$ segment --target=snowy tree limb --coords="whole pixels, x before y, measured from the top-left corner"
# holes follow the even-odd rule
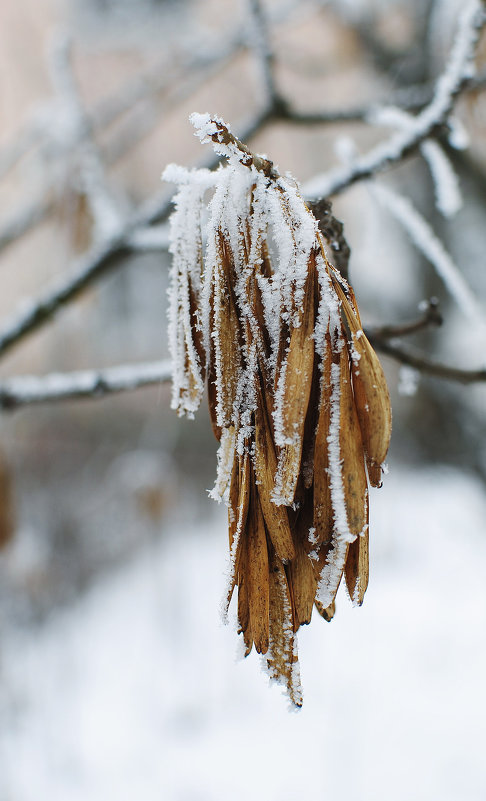
[[[95,247],[85,256],[80,259],[69,276],[59,281],[39,298],[35,300],[26,302],[22,310],[8,322],[0,332],[0,355],[4,354],[21,341],[27,335],[41,327],[48,321],[54,317],[59,310],[79,296],[94,280],[120,264],[123,259],[133,252],[132,248],[127,242],[129,235],[125,234],[109,239],[102,244]]]
[[[302,111],[294,108],[290,101],[285,101],[275,112],[277,119],[301,126],[320,125],[362,122],[367,123],[373,117],[375,110],[386,106],[392,106],[408,112],[419,112],[432,102],[434,94],[434,87],[429,84],[415,84],[408,87],[402,87],[394,92],[384,101],[377,100],[370,103],[342,109]],[[486,72],[482,72],[480,75],[466,79],[460,91],[461,96],[468,93],[486,90]]]
[[[169,381],[171,376],[171,365],[169,360],[131,365],[125,365],[98,370],[87,370],[68,373],[53,373],[42,377],[30,376],[20,376],[0,381],[0,409],[11,411],[23,406],[50,402],[90,398],[94,399],[104,397],[109,394],[118,393],[160,384]]]
[[[399,131],[386,141],[379,144],[365,155],[358,158],[348,165],[334,169],[328,173],[314,178],[302,188],[308,199],[330,196],[343,191],[358,181],[371,177],[391,166],[398,163],[416,151],[422,142],[438,133],[452,111],[455,101],[471,76],[471,66],[482,29],[486,22],[486,12],[482,3],[477,0],[472,0],[467,6],[461,18],[458,32],[446,68],[437,82],[433,99],[414,120],[414,124],[403,131]]]

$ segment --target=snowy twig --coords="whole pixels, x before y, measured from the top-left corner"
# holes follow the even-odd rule
[[[100,398],[110,394],[134,390],[139,388],[159,384],[171,379],[171,365],[169,361],[159,361],[157,362],[118,366],[99,370],[87,370],[68,373],[53,373],[42,377],[30,376],[18,376],[0,382],[0,408],[4,410],[14,410],[22,406],[49,402],[87,398]]]
[[[36,330],[49,320],[64,306],[72,301],[97,278],[119,264],[121,260],[131,253],[133,249],[128,243],[128,237],[125,233],[125,238],[121,236],[108,240],[92,249],[88,254],[79,260],[71,274],[66,278],[58,282],[39,298],[35,301],[29,301],[21,312],[8,322],[0,333],[0,355],[4,354],[27,335]]]
[[[480,327],[484,327],[484,313],[474,293],[468,285],[463,276],[442,243],[437,237],[428,223],[417,210],[409,199],[382,185],[374,184],[372,188],[372,192],[384,209],[395,217],[405,229],[420,252],[429,260],[444,283],[451,295],[462,310],[466,317],[477,322]]]
[[[270,106],[274,109],[276,116],[284,109],[286,105],[280,95],[276,86],[274,74],[274,65],[275,57],[270,42],[270,34],[269,27],[266,15],[262,5],[261,0],[247,0],[252,22],[251,40],[261,68],[262,80],[265,91],[265,97],[266,105]]]
[[[197,134],[204,141],[211,139],[216,146],[215,150],[220,155],[225,155],[229,152],[234,154],[238,153],[240,162],[244,166],[249,168],[252,166],[257,170],[269,178],[276,180],[279,176],[273,165],[273,161],[252,152],[247,145],[235,136],[221,119],[210,117],[210,115],[201,115],[193,114],[190,119],[197,128],[201,127]]]
[[[461,18],[459,29],[449,60],[443,73],[437,82],[433,99],[415,119],[414,124],[398,132],[385,142],[378,145],[367,154],[354,160],[351,164],[332,170],[328,173],[314,178],[303,187],[305,195],[312,199],[329,196],[340,192],[360,180],[368,178],[399,162],[416,151],[421,143],[438,132],[446,121],[452,110],[454,103],[471,76],[471,66],[481,31],[486,21],[486,13],[480,0],[470,0]]]
[[[447,380],[466,384],[486,381],[486,369],[468,370],[455,367],[432,361],[427,357],[402,346],[396,339],[400,337],[412,335],[429,327],[442,325],[443,320],[438,308],[438,300],[432,297],[427,303],[423,316],[416,320],[405,324],[384,326],[377,328],[366,328],[365,333],[372,345],[378,350],[399,362],[423,373]]]
[[[60,152],[56,125],[52,127],[52,114],[39,114],[18,133],[15,141],[8,143],[0,153],[0,177],[7,173],[30,147],[47,145],[46,152],[50,158],[54,153],[56,161],[54,177],[58,175],[60,161],[74,155],[78,149],[84,147],[86,137],[93,143],[93,137],[107,128],[128,112],[131,116],[107,143],[97,146],[97,157],[101,165],[112,166],[156,126],[160,119],[160,108],[154,104],[145,110],[138,107],[143,101],[149,101],[156,95],[176,84],[177,90],[171,93],[170,105],[181,102],[215,71],[221,69],[244,48],[244,36],[240,33],[231,37],[229,42],[197,54],[186,54],[182,61],[182,73],[189,76],[181,86],[173,74],[167,74],[166,65],[159,64],[126,85],[120,91],[98,104],[91,113],[84,110],[83,125],[78,127],[77,135],[69,147],[64,143]],[[49,184],[45,186],[32,198],[9,216],[0,227],[0,252],[51,215],[57,204],[52,171],[49,171]]]

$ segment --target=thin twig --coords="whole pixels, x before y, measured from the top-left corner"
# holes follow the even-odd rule
[[[276,118],[282,121],[286,121],[292,124],[305,126],[350,123],[370,123],[378,109],[391,106],[407,112],[421,112],[432,101],[434,94],[434,86],[427,84],[418,84],[398,89],[385,99],[372,101],[366,104],[343,109],[302,111],[295,108],[291,102],[285,101],[275,112]],[[469,93],[483,91],[486,87],[486,70],[479,75],[465,80],[461,90],[461,96]]]
[[[427,303],[423,316],[416,320],[405,324],[384,326],[377,328],[366,328],[366,335],[373,347],[401,363],[414,368],[423,373],[443,379],[467,384],[486,381],[486,369],[467,370],[432,361],[426,356],[415,351],[403,347],[401,343],[395,341],[397,337],[409,336],[432,326],[442,326],[443,319],[438,309],[438,302],[436,298],[431,298]]]
[[[87,370],[68,373],[53,373],[42,377],[32,376],[18,376],[0,382],[0,408],[4,410],[14,410],[23,406],[51,402],[89,398],[93,399],[102,398],[109,394],[124,392],[159,384],[171,379],[171,365],[169,361],[159,361],[157,362],[118,366],[99,370]]]
[[[372,333],[368,331],[370,341],[374,348],[391,357],[402,364],[412,367],[423,373],[439,378],[456,382],[467,384],[482,382],[486,381],[486,369],[482,368],[475,370],[468,370],[454,367],[430,360],[425,356],[417,352],[404,348],[399,344],[392,341],[383,340],[374,338]]]
[[[416,320],[410,322],[397,325],[388,325],[377,328],[367,329],[368,338],[372,338],[376,342],[414,334],[432,326],[442,326],[443,320],[438,308],[438,299],[432,298],[426,301],[426,307],[422,316]]]
[[[276,111],[281,102],[279,93],[276,86],[274,72],[275,55],[270,43],[270,33],[267,18],[261,0],[247,0],[252,22],[251,43],[260,65],[262,76],[262,80],[265,92],[265,101],[266,105],[271,105]]]

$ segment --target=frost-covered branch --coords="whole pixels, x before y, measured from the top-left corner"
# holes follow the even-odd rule
[[[351,164],[332,170],[328,173],[311,179],[303,188],[305,195],[311,199],[333,195],[342,191],[358,181],[368,178],[399,162],[416,151],[420,144],[438,132],[447,120],[458,96],[471,77],[473,61],[480,34],[486,22],[486,14],[483,3],[478,0],[470,0],[462,14],[457,35],[447,64],[443,73],[437,82],[432,100],[414,120],[414,124],[396,133],[388,140],[379,144],[368,153],[354,160]]]
[[[0,355],[4,354],[27,335],[38,329],[55,316],[60,309],[74,300],[96,279],[116,266],[134,250],[128,243],[128,238],[125,233],[125,237],[121,236],[111,239],[100,245],[95,247],[85,256],[79,260],[70,275],[57,282],[39,298],[34,301],[24,302],[22,310],[7,323],[0,332]]]
[[[416,351],[404,346],[397,340],[402,337],[414,334],[433,326],[442,326],[443,320],[438,308],[438,302],[436,298],[432,298],[420,304],[424,307],[422,316],[416,320],[403,324],[383,326],[377,328],[365,327],[365,333],[373,347],[402,364],[413,368],[423,373],[439,378],[465,384],[477,383],[486,381],[486,368],[474,369],[464,369],[437,362]]]
[[[20,376],[0,381],[0,408],[4,410],[14,410],[23,406],[51,402],[89,398],[96,399],[111,394],[134,390],[143,387],[160,384],[170,379],[171,366],[169,361],[159,361],[159,362],[125,365],[98,370],[86,370],[68,373],[52,373],[42,377],[32,376]]]
[[[474,320],[479,327],[484,327],[484,313],[474,293],[469,287],[462,274],[441,242],[436,236],[428,223],[415,208],[409,199],[381,185],[373,185],[372,190],[373,194],[387,211],[396,218],[407,232],[416,246],[434,267],[437,273],[458,305],[469,319]]]
[[[258,59],[261,71],[263,85],[265,93],[265,104],[273,109],[276,117],[285,110],[287,104],[282,98],[276,86],[274,70],[275,56],[270,41],[270,33],[267,15],[261,0],[247,0],[251,18],[251,44]]]

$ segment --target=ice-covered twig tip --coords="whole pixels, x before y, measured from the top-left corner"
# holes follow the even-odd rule
[[[239,628],[248,654],[253,647],[262,654],[271,677],[285,684],[292,703],[301,706],[296,634],[300,626],[310,622],[314,605],[325,620],[332,619],[336,594],[343,574],[351,600],[361,605],[368,582],[368,482],[378,487],[391,433],[391,415],[388,391],[380,363],[363,332],[353,291],[328,260],[316,220],[305,204],[294,181],[280,176],[268,159],[253,154],[235,138],[222,120],[204,114],[190,117],[202,142],[211,141],[217,153],[226,157],[227,163],[214,172],[169,166],[163,176],[179,185],[171,221],[171,273],[169,325],[173,378],[172,406],[181,414],[193,415],[200,403],[206,383],[213,429],[219,442],[218,467],[213,497],[228,503],[230,563],[225,613],[236,586]]]

